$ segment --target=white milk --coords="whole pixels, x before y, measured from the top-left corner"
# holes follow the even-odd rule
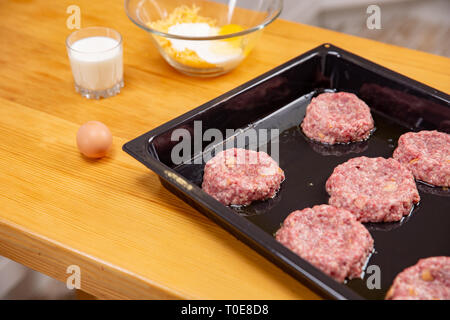
[[[123,77],[122,47],[117,40],[108,37],[98,36],[84,38],[78,40],[71,45],[69,51],[69,55],[72,71],[76,85],[82,88],[97,91],[111,88],[120,82]]]

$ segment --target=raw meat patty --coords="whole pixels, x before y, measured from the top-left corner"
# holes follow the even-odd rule
[[[429,183],[436,186],[450,186],[450,135],[448,134],[436,131],[423,131],[416,133],[410,132],[402,135],[399,139],[397,148],[394,152],[393,157],[402,163],[412,172],[416,179]]]
[[[337,207],[346,209],[353,213],[360,222],[386,222],[399,221],[404,216],[409,214],[414,204],[419,202],[420,198],[417,189],[413,176],[410,171],[396,160],[391,158],[387,159],[379,157],[378,158],[359,157],[350,159],[350,160],[336,167],[326,183],[326,190],[330,195],[329,204]]]
[[[307,208],[300,211],[294,211],[284,220],[282,227],[276,232],[276,240],[336,280],[342,282],[347,278],[356,278],[361,276],[363,267],[373,249],[373,240],[370,234],[364,226],[348,211],[327,205],[318,205],[311,208]]]
[[[336,93],[323,93],[312,99],[306,110],[306,115],[301,125],[304,133],[311,139],[328,144],[345,143],[364,140],[368,138],[374,126],[374,122],[367,104],[352,93],[340,92]]]
[[[221,152],[205,164],[204,174],[202,188],[206,192],[225,205],[247,205],[256,200],[264,200],[274,197],[285,177],[283,172],[276,162],[266,152],[259,152],[237,148],[233,148]]]
[[[420,260],[417,264],[406,269],[397,275],[390,289],[387,294],[386,299],[395,300],[450,300],[450,257],[440,256],[442,257],[432,257]]]

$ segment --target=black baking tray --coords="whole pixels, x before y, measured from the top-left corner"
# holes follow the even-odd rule
[[[369,275],[365,274],[362,279],[354,279],[342,284],[335,281],[276,241],[273,235],[290,212],[319,204],[327,203],[328,197],[324,186],[334,167],[355,156],[390,157],[400,135],[408,131],[431,130],[435,129],[445,132],[450,131],[450,116],[449,95],[401,75],[330,44],[323,44],[199,107],[125,144],[124,150],[159,175],[164,186],[284,270],[326,298],[343,299],[383,299],[395,276],[405,268],[414,264],[421,258],[432,256],[450,255],[450,193],[444,188],[434,188],[418,182],[421,201],[408,216],[399,222],[365,224],[375,241],[375,250],[367,265],[378,265],[381,272],[381,288],[369,289],[366,284]],[[217,128],[225,135],[226,129],[270,128],[279,129],[279,152],[280,167],[285,171],[286,179],[276,197],[267,201],[258,202],[244,208],[226,207],[201,190],[201,186],[204,164],[174,164],[171,159],[171,150],[178,141],[170,141],[174,130],[183,128],[194,134],[194,121],[202,121],[202,132],[209,128]],[[327,146],[307,140],[298,126],[304,117],[306,107],[313,96],[329,90],[355,93],[370,106],[377,128],[368,141],[345,145]],[[193,158],[199,156],[210,141],[198,146],[192,141]]]

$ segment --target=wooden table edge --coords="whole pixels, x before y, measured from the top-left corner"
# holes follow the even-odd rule
[[[80,266],[81,271],[81,285],[80,289],[100,299],[193,299],[185,294],[164,286],[114,265],[78,251],[63,244],[33,233],[15,224],[0,219],[0,255],[10,259],[65,283],[71,274],[67,272],[67,268],[72,265]],[[114,282],[119,284],[112,286]],[[120,287],[120,291],[114,289]]]

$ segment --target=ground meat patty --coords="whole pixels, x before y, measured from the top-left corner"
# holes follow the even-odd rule
[[[350,160],[336,167],[326,183],[326,190],[330,195],[329,204],[337,207],[346,209],[353,213],[360,222],[389,222],[401,220],[403,216],[408,215],[412,208],[414,203],[418,203],[420,199],[413,176],[409,170],[394,159],[359,157],[350,159]]]
[[[394,152],[393,157],[402,163],[412,172],[416,179],[429,183],[436,186],[450,186],[450,135],[448,134],[436,131],[423,131],[416,133],[410,132],[402,135],[399,139],[397,148]]]
[[[339,92],[337,93],[323,93],[312,99],[306,110],[306,115],[301,125],[302,129],[306,136],[313,140],[328,144],[345,143],[367,139],[370,135],[371,131],[374,127],[374,122],[370,112],[370,108],[353,93]]]
[[[317,205],[312,208],[308,208],[298,211],[292,212],[285,220],[282,226],[276,233],[276,240],[336,280],[342,282],[347,278],[356,278],[361,276],[363,267],[373,249],[373,240],[370,234],[364,226],[359,222],[355,218],[350,212],[327,205]]]
[[[422,259],[415,265],[406,269],[397,275],[390,289],[387,294],[386,299],[393,300],[450,300],[450,257],[440,256],[442,257],[433,257]]]
[[[205,164],[204,174],[202,188],[206,192],[225,205],[247,205],[256,200],[264,200],[274,197],[284,179],[284,173],[275,161],[265,152],[259,152],[237,148],[233,148],[221,152]]]

